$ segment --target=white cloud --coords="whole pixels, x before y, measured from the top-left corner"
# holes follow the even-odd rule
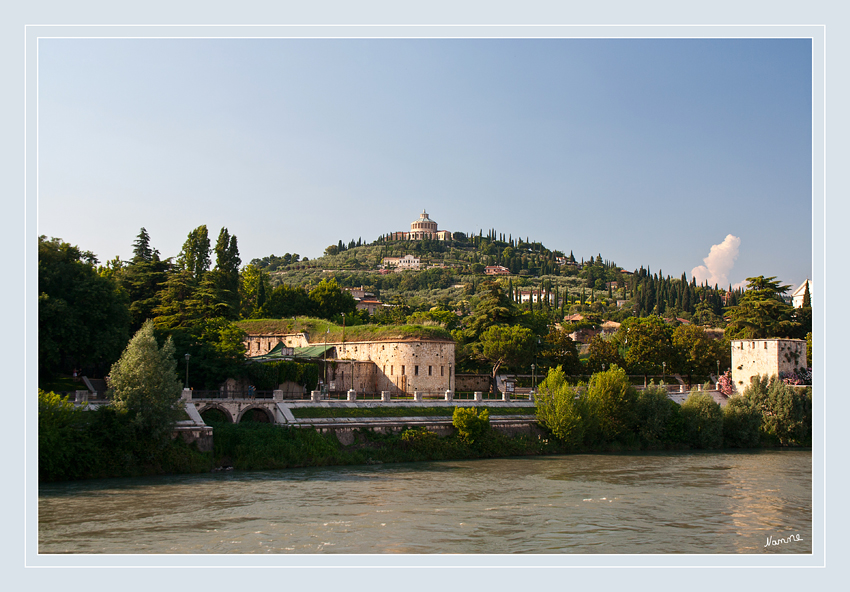
[[[738,256],[741,239],[728,233],[722,243],[712,246],[707,257],[703,259],[704,265],[693,268],[691,272],[697,283],[701,284],[706,281],[711,286],[716,284],[720,287],[725,287],[729,285],[728,277]]]

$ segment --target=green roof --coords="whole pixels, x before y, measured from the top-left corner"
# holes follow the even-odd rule
[[[251,357],[250,360],[255,361],[269,361],[290,358],[288,357],[307,358],[319,358],[323,356],[325,351],[333,349],[334,345],[319,345],[304,347],[288,348],[279,342],[273,349],[266,353],[261,355]],[[285,350],[293,349],[293,355],[283,355]]]
[[[323,356],[325,352],[334,348],[334,345],[316,345],[313,346],[294,348],[294,356],[302,358],[319,358]]]

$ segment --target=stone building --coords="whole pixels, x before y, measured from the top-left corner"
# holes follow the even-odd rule
[[[327,361],[327,368],[320,368],[320,376],[324,379],[327,372],[327,384],[333,383],[332,390],[346,391],[352,388],[359,393],[378,393],[382,391],[389,391],[394,394],[420,392],[443,393],[447,390],[455,392],[455,343],[451,340],[417,338],[379,341],[368,341],[324,342],[320,336],[312,342],[306,333],[265,334],[249,333],[245,340],[248,356],[254,357],[266,354],[279,345],[294,349],[295,355],[303,354]]]
[[[391,240],[414,240],[429,239],[447,241],[452,241],[452,232],[445,230],[438,230],[438,225],[436,221],[430,219],[426,211],[424,209],[419,218],[411,223],[410,227],[410,232],[403,232],[403,231],[391,233],[386,237]]]
[[[785,372],[794,372],[800,369],[804,369],[808,367],[807,352],[807,344],[805,340],[772,338],[774,339],[744,339],[731,341],[732,378],[734,387],[738,393],[742,394],[753,376],[760,375],[773,376]]]

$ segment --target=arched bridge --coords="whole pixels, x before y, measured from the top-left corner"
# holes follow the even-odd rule
[[[183,398],[188,407],[193,407],[200,417],[206,423],[213,421],[232,423],[241,423],[247,421],[280,424],[286,424],[295,420],[289,409],[282,404],[282,393],[277,392],[270,398],[264,398],[241,393],[228,395],[223,393],[196,392],[186,389],[183,392]]]

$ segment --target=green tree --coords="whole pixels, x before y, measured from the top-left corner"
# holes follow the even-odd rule
[[[786,384],[775,376],[754,376],[750,384],[745,388],[743,396],[750,400],[761,412],[763,419],[762,426],[763,438],[772,444],[806,446],[811,446],[812,411],[811,388],[797,388]]]
[[[672,340],[676,355],[675,363],[672,369],[688,376],[688,384],[692,383],[693,374],[705,376],[716,370],[718,360],[724,368],[731,364],[731,355],[728,348],[724,348],[721,342],[710,337],[703,328],[695,325],[680,325],[673,332]]]
[[[657,446],[666,439],[670,420],[673,409],[677,405],[668,398],[666,389],[660,386],[655,385],[639,391],[635,404],[635,415],[638,434],[643,444],[650,447]]]
[[[617,344],[614,340],[606,339],[600,335],[595,335],[591,340],[588,349],[588,357],[586,363],[586,372],[591,373],[598,372],[616,365],[622,367],[624,366],[624,361],[618,350]]]
[[[329,280],[322,280],[317,287],[310,292],[309,296],[314,312],[318,317],[326,319],[332,319],[343,313],[353,315],[356,309],[356,302],[349,292],[342,289],[337,283],[335,279]]]
[[[278,286],[269,294],[264,303],[258,310],[255,316],[258,318],[285,318],[313,314],[314,307],[308,293],[303,289],[299,287],[293,287],[283,284]]]
[[[153,317],[155,308],[160,304],[159,293],[165,284],[170,266],[169,261],[160,261],[159,252],[150,246],[150,237],[143,226],[133,246],[134,256],[129,263],[116,273],[115,278],[129,295],[130,304],[129,309],[131,317],[131,331],[136,332],[146,320]]]
[[[188,271],[193,279],[198,280],[209,270],[211,262],[210,242],[206,225],[202,225],[190,232],[186,240],[178,257],[177,264],[183,269]]]
[[[490,327],[496,325],[507,325],[514,321],[516,314],[516,308],[514,304],[505,293],[502,287],[498,282],[491,281],[482,283],[481,288],[482,295],[469,326],[472,341],[478,341],[479,337]]]
[[[272,291],[268,274],[258,267],[250,263],[244,268],[240,277],[239,289],[240,289],[241,314],[242,318],[260,318],[259,313]]]
[[[807,348],[807,358],[809,367],[814,367],[812,357],[813,354],[812,349],[812,333],[811,331],[806,334]]]
[[[681,414],[684,421],[684,435],[686,443],[695,448],[719,448],[723,442],[723,413],[718,403],[707,393],[692,390],[688,397],[681,407]]]
[[[236,235],[231,236],[226,228],[221,228],[215,249],[216,257],[216,265],[213,271],[213,280],[218,296],[228,307],[226,317],[232,319],[239,318],[240,306],[239,279],[239,268],[241,261],[239,255]]]
[[[739,395],[729,397],[726,405],[723,409],[723,428],[724,446],[742,448],[753,448],[759,446],[762,421],[762,412],[752,399]]]
[[[617,334],[617,342],[623,344],[626,351],[625,356],[625,361],[630,371],[636,374],[642,374],[646,377],[650,374],[661,374],[665,364],[667,368],[672,368],[675,361],[675,353],[672,343],[672,337],[673,329],[658,316],[651,316],[643,318],[630,317],[623,322]]]
[[[97,260],[92,253],[83,251],[59,239],[40,236],[38,240],[38,276],[39,378],[50,379],[61,373],[70,374],[75,367],[92,367],[104,372],[118,357],[128,340],[130,320],[127,295],[112,278],[98,275],[95,267]]]
[[[421,325],[432,324],[437,324],[441,325],[450,331],[456,329],[459,325],[459,318],[454,312],[442,310],[432,310],[425,312],[416,312],[407,317],[407,324]]]
[[[109,385],[112,391],[113,404],[116,409],[131,416],[131,422],[140,434],[165,441],[178,415],[181,391],[181,384],[177,376],[174,345],[170,337],[161,348],[157,344],[153,321],[146,321],[130,341],[120,358],[112,367],[109,377]]]
[[[631,385],[624,369],[614,366],[610,369],[593,375],[588,385],[587,392],[588,401],[598,419],[599,435],[603,441],[608,443],[625,439],[634,428],[636,423],[636,410],[637,390]]]
[[[491,375],[494,379],[502,365],[523,366],[530,363],[535,343],[535,337],[531,330],[517,326],[503,326],[495,325],[486,330],[481,337],[481,359],[493,365]]]
[[[560,366],[549,370],[546,378],[539,386],[539,392],[536,398],[536,413],[538,421],[561,442],[573,449],[580,448],[584,440],[586,423],[591,412],[586,398],[580,389],[569,384],[563,370]]]
[[[185,376],[186,368],[185,354],[190,353],[189,368],[189,377],[190,385],[210,389],[217,389],[227,378],[239,378],[244,372],[246,353],[244,342],[245,333],[230,321],[221,317],[195,321],[186,327],[170,332],[177,353],[178,373]]]
[[[728,307],[727,310],[730,320],[726,327],[726,335],[733,339],[757,339],[777,337],[793,337],[797,326],[793,320],[793,307],[785,302],[782,297],[790,288],[790,286],[780,285],[774,276],[769,277],[759,276],[747,278],[748,285],[737,306]]]
[[[577,347],[567,331],[562,328],[558,329],[553,326],[551,331],[545,337],[542,345],[541,358],[551,367],[559,366],[566,372],[572,374],[580,373],[581,369]]]

